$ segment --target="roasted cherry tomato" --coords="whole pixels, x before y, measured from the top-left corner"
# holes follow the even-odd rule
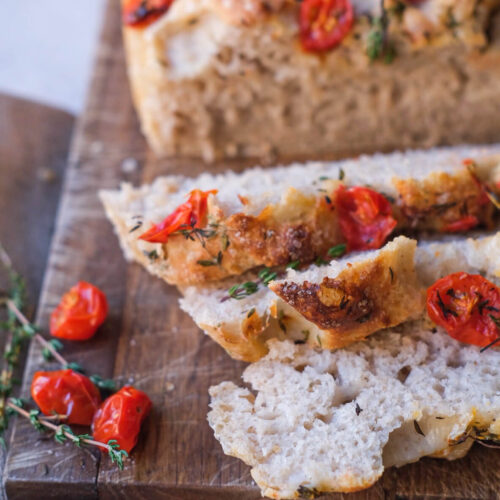
[[[468,215],[454,222],[448,224],[444,226],[443,231],[448,232],[462,232],[467,231],[475,227],[480,223],[477,217],[473,215]]]
[[[125,25],[137,27],[144,27],[154,22],[166,12],[167,12],[174,0],[124,0],[122,4],[122,20]]]
[[[304,49],[311,52],[320,52],[329,50],[339,45],[351,29],[354,21],[354,13],[353,8],[349,0],[303,0],[301,4],[299,21],[301,42]]]
[[[63,296],[60,303],[52,313],[50,320],[50,333],[56,337],[71,340],[86,340],[92,337],[103,322],[107,316],[108,308],[106,297],[103,292],[96,287],[86,282],[81,281],[67,292]]]
[[[500,290],[496,285],[479,275],[472,275],[461,271],[447,276],[435,282],[427,291],[427,309],[429,316],[432,321],[446,330],[450,336],[462,342],[483,347],[496,340],[500,334]]]
[[[166,243],[170,235],[175,232],[184,229],[190,229],[200,227],[205,217],[207,210],[207,202],[209,194],[216,194],[218,190],[202,191],[197,189],[190,192],[188,200],[177,208],[173,213],[169,215],[160,223],[154,226],[140,236],[139,239],[154,243]]]
[[[50,372],[35,372],[31,386],[31,393],[34,400],[42,412],[47,415],[58,414],[67,416],[66,422],[70,424],[90,425],[101,401],[99,390],[87,377],[72,370],[68,369]]]
[[[347,243],[349,251],[356,250],[378,249],[382,246],[397,224],[392,214],[392,208],[389,202],[383,195],[369,188],[356,186],[348,188],[341,186],[336,193],[337,206],[341,231]]]
[[[152,403],[145,393],[130,386],[125,386],[116,393],[107,398],[102,404],[95,414],[92,425],[93,438],[99,441],[105,443],[112,439],[116,440],[121,448],[128,453],[133,449],[136,444],[141,425],[151,409]]]

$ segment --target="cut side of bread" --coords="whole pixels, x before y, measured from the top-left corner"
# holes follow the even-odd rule
[[[491,280],[500,279],[500,232],[493,236],[478,239],[456,240],[444,243],[425,243],[415,249],[415,243],[401,236],[380,250],[349,255],[326,266],[314,266],[304,271],[289,270],[286,276],[266,286],[259,284],[256,292],[237,300],[229,297],[228,289],[235,286],[244,295],[244,283],[258,283],[259,277],[255,274],[248,274],[238,279],[206,286],[191,286],[183,289],[184,296],[180,301],[181,308],[190,315],[200,328],[227,351],[230,356],[245,361],[256,361],[267,353],[267,342],[270,338],[289,339],[324,349],[338,348],[360,339],[382,328],[400,323],[423,314],[422,290],[441,277],[454,272],[481,273]],[[292,288],[297,292],[290,295],[282,290]]]
[[[278,499],[329,491],[348,492],[364,489],[375,483],[387,467],[404,465],[425,456],[455,459],[464,456],[475,439],[500,440],[500,351],[491,349],[480,354],[479,348],[459,343],[440,330],[436,331],[423,321],[417,321],[375,334],[365,341],[337,351],[318,351],[286,341],[270,340],[268,356],[245,369],[243,380],[250,388],[239,387],[231,382],[224,382],[210,389],[211,401],[208,421],[226,454],[239,458],[251,467],[251,474],[265,496]]]
[[[491,17],[490,12],[499,5],[499,1],[468,1],[430,0],[423,2],[386,2],[389,26],[384,36],[392,50],[375,61],[370,60],[374,16],[380,16],[380,1],[354,1],[355,26],[337,48],[319,55],[306,52],[299,43],[298,13],[301,2],[252,0],[175,0],[169,12],[145,30],[125,26],[124,34],[131,88],[143,131],[157,154],[195,156],[210,160],[226,157],[261,157],[309,158],[361,153],[469,142],[493,142],[500,134],[498,81],[500,77],[500,39],[497,16]]]
[[[196,178],[178,176],[160,177],[151,184],[136,188],[124,183],[120,190],[101,191],[100,195],[108,217],[112,222],[126,256],[142,264],[152,273],[173,284],[184,285],[220,280],[262,266],[283,266],[296,259],[305,264],[325,255],[330,247],[346,241],[339,226],[335,195],[340,186],[366,186],[384,195],[390,203],[397,223],[395,231],[454,231],[456,224],[466,217],[471,218],[481,226],[492,226],[493,205],[484,196],[483,189],[463,163],[466,158],[474,159],[474,170],[481,181],[493,186],[500,186],[500,145],[480,148],[467,147],[378,155],[331,163],[313,163],[265,169],[253,168],[240,174],[229,171],[221,175],[204,174]],[[174,211],[194,189],[219,191],[208,198],[208,211],[202,237],[176,233],[171,235],[166,243],[150,243],[139,239],[140,235]],[[202,265],[211,260],[218,265]]]

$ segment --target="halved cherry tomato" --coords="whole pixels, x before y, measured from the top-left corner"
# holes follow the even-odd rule
[[[96,287],[86,282],[80,281],[67,292],[63,296],[60,303],[52,313],[50,320],[50,334],[56,337],[71,340],[86,340],[90,338],[94,335],[98,328],[104,321],[108,312],[108,306],[106,297],[104,293]]]
[[[166,243],[170,235],[175,232],[184,229],[190,229],[200,227],[205,217],[207,210],[207,199],[210,194],[216,194],[218,190],[203,191],[196,189],[189,193],[189,197],[187,201],[178,207],[173,213],[169,215],[160,223],[152,227],[138,238],[153,243]]]
[[[67,369],[50,372],[36,372],[33,377],[31,387],[31,393],[34,400],[44,415],[51,415],[55,413],[68,416],[65,422],[71,424],[90,425],[101,401],[99,390],[87,377],[72,370]]]
[[[443,227],[443,231],[448,232],[462,232],[467,231],[475,227],[480,223],[477,217],[473,215],[468,215],[454,222],[450,223]]]
[[[148,414],[152,406],[150,399],[145,393],[130,386],[125,386],[116,393],[107,398],[102,404],[95,414],[92,424],[92,430],[94,439],[101,442],[106,443],[111,439],[116,440],[121,448],[128,453],[133,449],[137,442],[138,436],[142,422]]]
[[[347,188],[342,185],[336,190],[336,203],[338,211],[341,231],[347,243],[349,251],[356,250],[378,249],[384,244],[387,238],[396,226],[397,222],[392,215],[392,208],[388,200],[381,194],[371,189],[359,186]]]
[[[170,7],[174,0],[124,0],[122,8],[122,20],[125,25],[137,27],[144,27],[151,24],[164,14]]]
[[[500,290],[496,285],[479,275],[473,275],[463,272],[458,272],[439,279],[427,290],[427,309],[429,316],[432,321],[446,330],[450,336],[462,342],[483,347],[488,345],[500,336]]]
[[[354,21],[354,13],[353,8],[349,0],[303,0],[301,4],[299,21],[301,44],[306,51],[315,52],[326,51],[338,46],[351,29]]]

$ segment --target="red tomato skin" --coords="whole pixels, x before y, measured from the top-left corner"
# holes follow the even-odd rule
[[[301,43],[304,50],[311,52],[322,52],[330,50],[338,46],[350,31],[354,21],[354,10],[349,0],[303,0],[300,7],[300,13],[299,22]]]
[[[348,251],[378,249],[383,245],[398,223],[392,215],[392,208],[389,202],[383,195],[369,188],[357,186],[348,188],[342,185],[336,190],[336,204],[341,232],[347,243]]]
[[[477,217],[473,215],[468,215],[454,222],[450,223],[443,227],[443,232],[464,232],[469,230],[479,225],[479,221]]]
[[[50,372],[36,372],[33,377],[31,387],[31,395],[43,414],[50,415],[55,413],[67,416],[66,424],[90,425],[101,401],[99,390],[87,377],[72,370],[67,369]]]
[[[151,243],[166,243],[171,234],[183,229],[188,229],[200,227],[206,215],[208,204],[208,196],[211,194],[216,194],[218,190],[203,191],[196,189],[189,193],[187,201],[178,207],[160,223],[153,226],[138,238]]]
[[[482,347],[486,346],[498,338],[500,331],[491,316],[500,320],[500,289],[494,284],[480,275],[473,275],[463,272],[459,272],[447,276],[435,282],[427,291],[427,311],[430,318],[437,325],[445,329],[452,338],[465,343]]]
[[[125,386],[116,393],[107,398],[102,404],[95,414],[92,424],[93,439],[105,443],[114,438],[118,443],[120,447],[128,453],[134,448],[137,442],[140,429],[142,423],[151,410],[152,404],[149,398],[144,392],[137,390],[131,386]]]
[[[136,28],[148,26],[158,19],[168,11],[174,0],[125,0],[122,4],[122,21],[124,25],[136,27]]]
[[[63,339],[81,341],[90,339],[105,320],[108,312],[108,305],[106,297],[104,293],[92,284],[81,281],[62,296],[60,303],[52,313],[50,319],[50,332],[52,336]]]

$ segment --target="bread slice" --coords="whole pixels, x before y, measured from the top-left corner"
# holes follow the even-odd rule
[[[239,458],[251,467],[251,475],[265,496],[276,499],[318,494],[325,491],[350,492],[367,488],[377,481],[386,467],[403,465],[427,456],[456,459],[466,454],[474,440],[500,440],[500,351],[491,349],[480,354],[479,348],[459,343],[440,330],[434,330],[421,320],[375,334],[367,340],[333,352],[316,350],[287,341],[270,340],[268,356],[246,368],[242,378],[249,388],[239,387],[229,381],[210,388],[211,401],[208,421],[226,454]]]
[[[349,35],[335,49],[319,54],[304,52],[299,43],[298,13],[301,2],[285,0],[175,0],[170,10],[155,23],[145,28],[124,26],[124,37],[132,92],[143,130],[151,146],[158,154],[196,156],[209,161],[221,157],[308,158],[363,153],[468,142],[494,142],[500,136],[500,95],[497,84],[500,78],[500,16],[492,17],[491,13],[499,4],[499,0],[400,2],[386,0],[388,27],[385,52],[381,50],[379,59],[372,61],[374,40],[381,37],[379,1],[354,0],[355,24]]]
[[[441,277],[456,271],[485,274],[490,278],[500,277],[500,234],[480,239],[457,240],[444,243],[426,243],[415,249],[415,242],[401,236],[380,250],[350,255],[323,267],[314,266],[303,272],[289,270],[287,276],[266,286],[260,284],[256,292],[239,300],[229,299],[228,290],[232,286],[259,281],[256,274],[245,275],[237,282],[233,281],[207,286],[190,286],[183,290],[184,296],[180,301],[181,308],[189,314],[201,329],[224,348],[234,358],[246,361],[255,361],[267,353],[267,339],[290,339],[323,349],[339,348],[360,339],[378,330],[417,317],[423,313],[422,290]],[[291,295],[282,291],[293,286],[297,292]]]
[[[485,200],[483,190],[462,162],[468,157],[476,160],[475,169],[481,180],[495,186],[500,179],[500,145],[488,147],[468,147],[378,155],[331,163],[314,163],[269,169],[253,168],[239,174],[232,172],[216,175],[206,173],[196,178],[177,176],[160,177],[151,184],[135,188],[125,182],[119,190],[101,191],[100,196],[108,216],[114,225],[127,258],[140,262],[152,273],[173,284],[184,285],[223,279],[262,266],[282,266],[298,259],[304,264],[325,256],[329,248],[344,241],[338,223],[336,204],[336,190],[342,184],[347,186],[366,185],[386,196],[391,203],[394,216],[398,223],[396,231],[428,230],[436,232],[447,231],[451,225],[466,215],[475,217],[482,226],[491,226],[493,205]],[[203,237],[190,237],[178,233],[171,235],[166,244],[144,242],[138,237],[153,224],[160,222],[186,200],[187,193],[196,188],[206,191],[217,188],[218,194],[209,196],[208,215]],[[203,265],[212,260],[216,265]]]

